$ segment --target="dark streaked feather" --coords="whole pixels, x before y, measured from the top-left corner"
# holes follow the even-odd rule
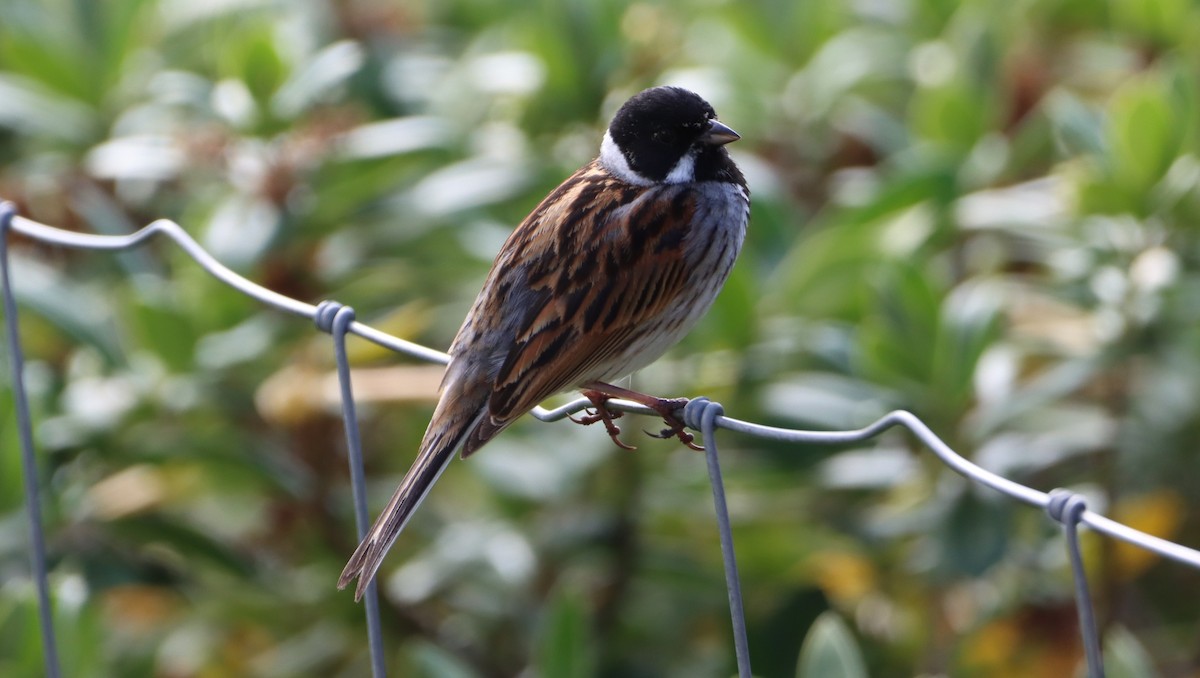
[[[596,369],[633,344],[639,335],[659,329],[658,319],[672,315],[674,307],[685,311],[690,273],[679,244],[691,234],[696,195],[686,184],[633,187],[617,180],[593,163],[571,177],[514,232],[503,249],[513,257],[497,262],[491,276],[515,281],[510,286],[554,291],[545,304],[535,308],[504,309],[526,319],[515,331],[507,355],[496,376],[489,404],[489,418],[498,423],[513,420],[552,394],[597,377]],[[549,239],[542,230],[552,227],[557,237]],[[599,267],[604,274],[595,276],[590,269]]]
[[[349,560],[338,580],[338,589],[343,588],[357,577],[358,581],[354,599],[360,599],[380,566],[385,555],[439,476],[469,433],[484,416],[487,393],[478,382],[471,384],[461,384],[461,374],[452,367],[447,374],[441,398],[423,438],[417,457],[391,498]]]

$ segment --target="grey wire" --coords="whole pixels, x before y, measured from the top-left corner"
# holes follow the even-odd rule
[[[913,414],[895,410],[863,428],[849,431],[822,432],[777,428],[739,420],[713,412],[710,424],[700,423],[707,444],[717,427],[775,441],[830,445],[862,442],[898,425],[909,430],[947,466],[964,477],[1023,502],[1047,510],[1051,496],[989,472],[958,455]],[[275,308],[315,320],[318,308],[259,286],[230,270],[210,255],[176,223],[160,219],[131,234],[120,236],[83,234],[64,231],[11,214],[10,230],[52,244],[95,250],[123,250],[139,245],[158,233],[174,241],[205,270],[223,282],[245,294]],[[1200,551],[1153,536],[1084,509],[1076,519],[1096,531],[1200,570]],[[432,362],[447,364],[449,355],[395,337],[353,320],[344,330],[391,350]],[[49,602],[45,589],[44,553],[37,502],[30,504],[31,529],[34,533],[35,578],[40,581],[40,609],[48,620]],[[735,566],[732,570],[732,542],[730,538],[726,572],[736,636],[738,627],[744,628]],[[531,415],[542,421],[556,421],[585,408],[590,401],[581,398],[554,409],[535,408]],[[649,408],[626,401],[614,400],[607,405],[612,409],[651,415]],[[5,310],[12,353],[20,356],[15,329],[15,310]],[[1081,628],[1085,642],[1100,646],[1093,629]],[[20,369],[14,369],[14,390],[22,402],[23,387],[19,386]],[[343,380],[343,402],[350,400],[348,379]],[[36,476],[25,499],[36,498]],[[58,664],[56,656],[47,658],[48,672]],[[53,652],[53,636],[44,632],[51,645],[47,652]],[[728,530],[727,513],[720,528]],[[22,455],[32,457],[32,445]],[[715,452],[709,459],[716,464]],[[348,434],[352,417],[347,419]],[[7,259],[4,271],[7,278]]]
[[[689,427],[701,431],[705,448],[706,461],[715,508],[732,622],[736,657],[739,678],[751,678],[752,674],[743,603],[731,528],[723,481],[719,463],[715,430],[715,418],[724,412],[722,406],[703,397],[690,399],[684,409],[683,419]]]
[[[553,409],[546,409],[539,407],[532,411],[531,415],[542,422],[552,422],[561,420],[591,405],[591,401],[585,398],[580,398]],[[635,402],[618,399],[606,401],[605,407],[610,410],[649,415],[656,415],[655,411],[650,408]]]
[[[17,216],[13,221],[13,230],[45,242],[75,248],[98,250],[124,250],[140,245],[155,235],[162,234],[176,243],[207,272],[231,287],[254,299],[284,311],[311,319],[315,317],[316,307],[280,294],[256,284],[227,268],[200,246],[181,226],[169,220],[159,219],[131,234],[120,236],[112,236],[77,233],[54,228]],[[442,352],[392,336],[361,323],[353,322],[348,331],[386,348],[431,362],[446,364],[450,357]]]
[[[1056,489],[1051,491],[1047,508],[1048,515],[1061,524],[1065,535],[1075,589],[1075,597],[1080,626],[1080,632],[1083,639],[1089,678],[1104,678],[1105,674],[1097,627],[1079,543],[1077,526],[1086,509],[1086,500],[1081,496],[1064,489]]]
[[[878,435],[888,429],[898,426],[908,429],[947,466],[964,477],[1016,499],[1044,510],[1049,505],[1049,495],[1004,478],[974,464],[956,453],[938,437],[916,416],[906,411],[893,411],[870,424],[857,430],[826,432],[786,429],[766,426],[722,416],[715,418],[717,427],[776,441],[829,445],[860,442]],[[1085,511],[1080,518],[1080,522],[1099,532],[1196,568],[1200,570],[1200,551],[1147,534],[1090,511]]]
[[[11,285],[8,246],[8,235],[15,213],[15,205],[4,201],[0,206],[0,284],[3,296],[4,321],[8,345],[16,417],[20,444],[25,500],[31,544],[31,566],[37,597],[46,675],[50,678],[57,678],[61,675],[49,593],[37,463],[34,451],[31,420],[24,380],[24,358],[19,336],[17,308]]]
[[[346,440],[357,536],[360,541],[365,537],[369,521],[361,442],[352,387],[351,374],[345,342],[347,332],[355,318],[354,309],[336,302],[326,301],[318,305],[314,317],[314,322],[317,328],[330,334],[333,338]],[[386,672],[376,581],[372,581],[366,589],[364,606],[367,621],[369,654],[372,667],[372,675],[376,678],[385,678]]]

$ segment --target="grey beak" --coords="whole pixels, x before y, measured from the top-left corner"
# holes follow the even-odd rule
[[[700,140],[705,143],[713,145],[722,145],[730,143],[740,139],[740,135],[727,126],[716,120],[712,120],[708,129],[702,136]]]

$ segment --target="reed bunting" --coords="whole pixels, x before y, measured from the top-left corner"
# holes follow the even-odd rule
[[[457,450],[468,457],[545,398],[565,390],[580,389],[596,407],[581,423],[603,422],[615,442],[625,448],[604,402],[615,396],[643,403],[662,415],[670,427],[662,432],[693,446],[676,413],[686,399],[658,399],[610,384],[651,363],[683,337],[709,308],[729,274],[742,245],[749,219],[749,192],[744,178],[724,147],[740,136],[717,120],[713,108],[696,93],[676,87],[656,87],[633,96],[617,111],[602,141],[599,156],[553,190],[507,239],[452,345],[439,400],[412,467],[342,572],[337,586],[342,589],[357,576],[356,600],[360,599],[386,553]]]

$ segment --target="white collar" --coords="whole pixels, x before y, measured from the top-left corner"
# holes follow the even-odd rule
[[[599,161],[604,168],[619,179],[631,184],[642,186],[649,186],[654,183],[636,172],[630,166],[623,153],[611,137],[610,133],[606,131],[600,148]]]
[[[687,183],[693,181],[695,177],[696,149],[690,149],[676,164],[661,182],[655,182],[643,176],[631,168],[624,154],[606,131],[601,146],[599,157],[600,164],[612,174],[618,178],[631,184],[642,186],[650,186],[656,183],[671,184]]]

